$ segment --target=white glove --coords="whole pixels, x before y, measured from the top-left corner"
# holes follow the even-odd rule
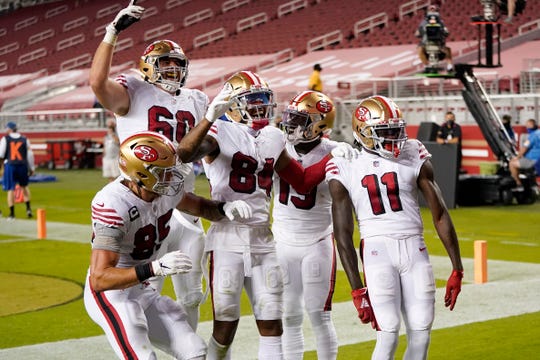
[[[340,142],[338,146],[331,150],[331,153],[332,157],[341,157],[347,159],[345,160],[350,160],[355,159],[359,156],[360,152],[349,144],[344,142]]]
[[[192,262],[189,256],[184,253],[180,251],[174,251],[166,254],[159,259],[152,262],[151,265],[154,276],[164,276],[176,274],[181,273],[186,273],[190,271],[192,267]]]
[[[243,219],[248,219],[252,217],[252,210],[251,206],[244,201],[240,200],[235,200],[237,201],[227,202],[223,205],[223,209],[227,218],[232,221],[236,218]]]
[[[143,7],[135,5],[136,0],[131,0],[129,5],[125,8],[119,11],[115,18],[106,28],[106,32],[105,37],[103,41],[114,45],[116,42],[117,37],[119,33],[127,28],[135,22],[139,21],[145,9]]]
[[[231,84],[227,82],[222,89],[218,95],[213,99],[208,108],[205,117],[208,121],[212,123],[224,114],[230,108],[232,101],[231,99],[227,100],[225,99],[229,98],[231,93],[232,93],[233,89]]]

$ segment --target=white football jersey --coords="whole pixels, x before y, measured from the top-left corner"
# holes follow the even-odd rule
[[[120,258],[117,267],[125,268],[134,266],[140,263],[155,260],[157,251],[163,244],[162,243],[169,233],[170,229],[169,224],[173,211],[184,195],[184,191],[174,196],[159,196],[150,203],[143,200],[137,196],[127,187],[117,180],[108,184],[96,194],[92,201],[91,208],[92,223],[94,236],[101,237],[98,246],[93,240],[92,247],[119,252]]]
[[[205,172],[210,182],[212,199],[222,201],[244,200],[253,208],[253,217],[241,222],[245,224],[260,226],[269,226],[269,209],[272,190],[272,183],[275,163],[284,149],[285,143],[283,133],[275,127],[267,126],[260,130],[257,136],[251,136],[249,127],[236,123],[218,120],[212,126],[208,132],[209,135],[215,138],[219,145],[220,153],[212,162],[203,161]]]
[[[332,232],[331,199],[328,187],[328,183],[324,181],[319,184],[308,194],[300,194],[275,173],[274,182],[273,216],[272,229],[276,239],[290,245],[306,246],[317,242]],[[318,162],[332,150],[339,143],[323,138],[320,144],[306,154],[298,154],[293,145],[287,143],[286,148],[291,157],[297,160],[306,168]]]
[[[196,89],[181,88],[179,95],[172,95],[158,87],[145,81],[141,77],[122,74],[115,80],[127,89],[130,99],[130,108],[128,113],[123,116],[116,115],[117,125],[117,130],[120,142],[137,132],[148,130],[161,133],[177,145],[188,132],[201,121],[205,114],[209,101],[207,95]],[[185,186],[188,192],[194,190],[194,174],[186,182]]]
[[[432,156],[420,141],[412,139],[405,143],[398,159],[387,159],[363,150],[358,158],[351,161],[341,158],[334,158],[327,163],[326,170],[326,177],[327,181],[334,179],[342,183],[349,193],[355,210],[360,230],[361,238],[365,239],[372,236],[389,235],[421,235],[423,231],[423,226],[418,203],[418,191],[417,180],[422,164]]]

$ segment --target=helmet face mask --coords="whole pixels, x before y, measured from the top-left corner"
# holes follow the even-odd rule
[[[228,120],[238,123],[247,125],[255,130],[260,130],[269,124],[274,118],[274,109],[276,105],[272,91],[268,86],[265,80],[255,73],[248,71],[241,71],[231,76],[227,82],[231,85],[233,90],[230,96],[232,104],[225,115]]]
[[[124,178],[130,180],[146,190],[160,195],[173,196],[179,193],[183,190],[184,178],[181,170],[182,164],[180,163],[176,154],[176,150],[172,142],[162,135],[154,132],[144,131],[136,134],[128,138],[121,144],[120,149],[119,167]]]
[[[287,109],[283,112],[283,116],[280,125],[284,131],[288,142],[294,145],[315,141],[322,136],[331,132],[335,117],[335,109],[331,100],[325,95],[319,92],[313,91],[304,91],[294,97],[289,103]]]
[[[182,189],[184,180],[178,167],[174,166],[169,168],[155,167],[149,167],[148,170],[154,177],[156,181],[151,191],[161,195],[173,196],[179,193]]]
[[[283,112],[282,120],[280,124],[281,127],[285,133],[287,142],[295,145],[303,141],[306,137],[306,130],[308,125],[311,121],[309,114],[296,111],[297,110],[288,109]]]
[[[149,45],[145,50],[140,60],[139,69],[143,73],[145,81],[158,86],[168,92],[173,93],[177,91],[184,86],[188,73],[188,66],[189,62],[182,49],[178,44],[169,40],[159,40]]]
[[[372,96],[372,97],[362,100],[353,113],[352,121],[353,135],[356,141],[369,152],[373,152],[385,158],[396,158],[400,155],[401,150],[407,139],[406,128],[406,124],[398,107],[392,100],[383,96]]]

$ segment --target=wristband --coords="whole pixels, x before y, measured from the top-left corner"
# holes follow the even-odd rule
[[[136,275],[139,281],[142,282],[153,276],[152,272],[151,265],[150,263],[143,263],[145,264],[140,264],[136,266],[135,267]]]
[[[218,210],[220,214],[224,216],[226,215],[224,209],[225,202],[220,202],[218,205]]]
[[[114,47],[117,41],[118,35],[113,29],[109,29],[107,26],[105,35],[102,41],[111,45]]]

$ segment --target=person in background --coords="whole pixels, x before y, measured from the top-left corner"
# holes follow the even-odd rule
[[[24,136],[18,132],[17,124],[9,121],[6,125],[6,135],[0,139],[0,169],[3,163],[3,181],[2,186],[4,191],[7,191],[7,202],[9,210],[8,220],[13,220],[15,217],[15,189],[17,184],[21,187],[23,195],[23,200],[26,206],[26,215],[28,219],[33,217],[31,206],[31,196],[29,186],[29,177],[33,175],[35,170],[34,165],[34,156],[31,147],[30,141]]]
[[[437,132],[436,142],[439,144],[457,144],[458,150],[458,162],[457,160],[458,172],[461,168],[462,158],[462,153],[461,149],[462,145],[462,135],[461,126],[456,123],[455,114],[449,110],[445,115],[445,122],[441,124]]]
[[[538,129],[537,123],[535,119],[531,118],[526,121],[526,125],[527,133],[529,134],[533,132]]]
[[[452,56],[452,51],[446,44],[445,40],[449,35],[449,31],[440,16],[438,6],[434,5],[430,5],[427,10],[425,17],[420,23],[415,33],[415,37],[419,38],[420,42],[417,49],[419,58],[426,68],[424,72],[429,73],[437,70],[429,67],[430,64],[426,50],[426,45],[428,41],[426,29],[427,26],[433,26],[437,25],[440,27],[439,38],[441,55],[439,57],[440,60],[445,59],[447,63],[447,71],[453,71]]]
[[[398,343],[402,317],[406,326],[407,347],[403,359],[426,359],[435,312],[435,280],[423,234],[424,228],[418,201],[418,194],[422,193],[430,210],[435,228],[448,254],[453,270],[447,282],[444,305],[453,310],[460,292],[463,275],[463,267],[457,235],[439,187],[435,181],[431,155],[420,141],[407,138],[405,121],[400,110],[392,100],[383,96],[373,96],[361,101],[354,111],[352,118],[352,129],[356,146],[363,148],[358,157],[347,162],[335,157],[326,164],[326,176],[332,198],[332,210],[334,233],[340,258],[352,290],[353,303],[362,322],[371,324],[377,331],[377,339],[371,360],[393,360]],[[356,216],[361,236],[359,248],[365,278],[363,283],[360,274],[358,256],[353,240],[354,225],[353,212]]]
[[[515,181],[516,185],[515,191],[522,191],[524,190],[519,174],[520,170],[530,169],[533,168],[540,159],[540,129],[536,128],[536,122],[530,122],[531,130],[528,134],[527,138],[519,149],[518,155],[510,160],[509,165],[511,175]]]
[[[538,128],[537,125],[536,120],[531,118],[526,121],[525,125],[526,129],[526,133],[521,134],[519,141],[519,146],[520,148],[524,146],[527,140],[531,133],[533,133]]]
[[[104,137],[103,144],[102,171],[103,177],[109,179],[110,182],[117,178],[120,174],[118,163],[120,142],[116,130],[116,123],[115,119],[109,118],[107,121],[107,132]]]
[[[112,348],[119,359],[157,359],[152,345],[158,347],[178,359],[204,360],[206,353],[206,344],[189,324],[183,306],[156,291],[148,280],[153,277],[163,277],[181,273],[188,273],[192,267],[192,259],[184,252],[177,250],[160,255],[158,249],[174,239],[167,237],[174,208],[214,221],[223,220],[243,219],[251,217],[251,209],[244,201],[222,202],[209,200],[185,191],[183,184],[184,178],[192,169],[179,161],[175,145],[165,137],[155,132],[146,131],[136,133],[121,144],[119,166],[122,174],[117,181],[110,182],[95,195],[91,204],[92,231],[90,264],[84,289],[84,304],[89,317],[103,329]]]
[[[504,114],[501,119],[504,127],[510,139],[514,144],[515,142],[515,134],[512,127],[512,121],[511,123],[512,118],[511,115],[507,114]]]
[[[497,12],[499,0],[479,0],[482,7],[483,11],[482,15],[476,15],[471,17],[471,21],[483,21],[494,22],[498,20],[498,12]]]
[[[308,88],[310,90],[321,92],[323,91],[323,87],[322,80],[320,74],[321,73],[322,69],[321,65],[317,63],[313,67],[313,71],[309,79]]]
[[[288,360],[302,360],[304,353],[304,337],[302,328],[305,310],[309,318],[316,341],[317,358],[327,360],[336,359],[338,348],[337,335],[332,319],[332,301],[336,272],[336,263],[331,214],[331,200],[327,182],[322,182],[308,193],[299,193],[275,173],[272,220],[272,230],[276,243],[276,252],[284,277],[283,300],[284,304],[282,345],[284,357]],[[285,110],[280,124],[286,135],[286,151],[304,166],[309,166],[319,161],[336,147],[338,143],[325,138],[332,130],[336,113],[335,107],[331,99],[323,93],[312,91],[303,91],[293,97]]]
[[[511,24],[513,19],[514,14],[515,16],[516,6],[516,0],[505,0],[507,1],[498,0],[498,3],[506,2],[507,17],[504,20],[505,23]]]
[[[513,17],[516,13],[516,0],[480,0],[483,10],[483,15],[476,15],[472,17],[472,21],[483,21],[494,22],[499,19],[498,13],[498,9],[502,12],[506,12],[507,16],[504,20],[505,23],[510,24],[512,23]],[[522,12],[526,2],[522,1],[519,12]]]

